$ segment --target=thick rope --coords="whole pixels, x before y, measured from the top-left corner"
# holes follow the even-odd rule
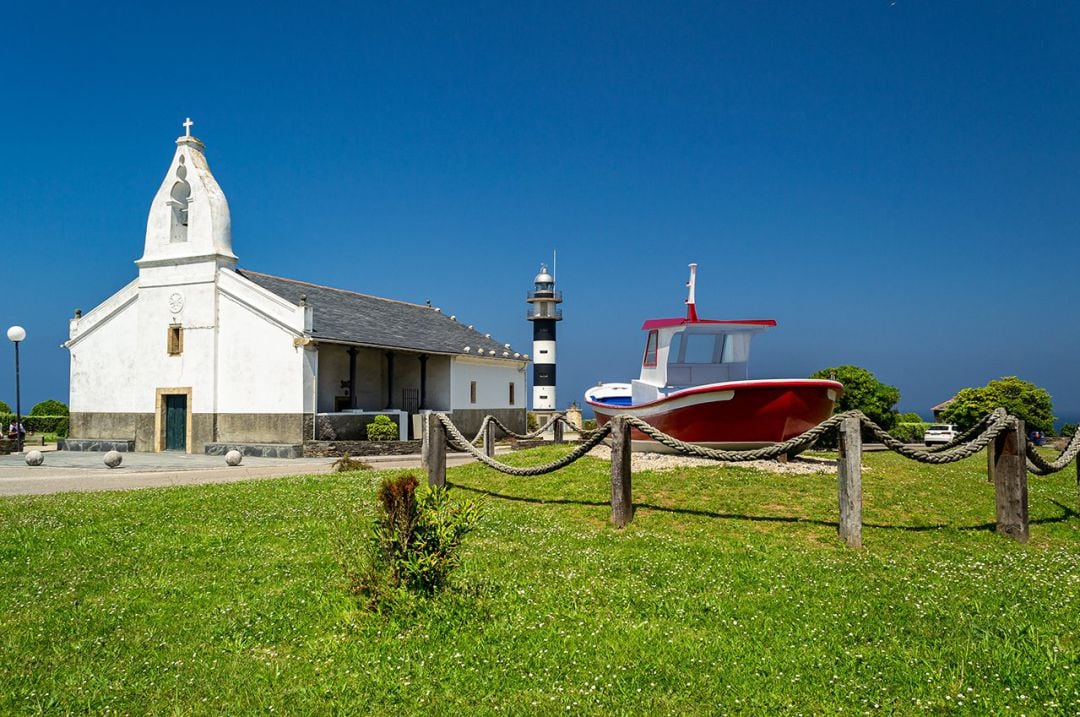
[[[984,449],[1004,430],[1016,426],[1017,419],[999,407],[962,435],[948,444],[930,449],[912,448],[887,432],[858,410],[837,414],[800,435],[783,442],[752,450],[731,450],[713,449],[679,440],[635,416],[626,416],[626,423],[661,444],[681,454],[726,462],[738,462],[775,459],[782,455],[808,448],[824,434],[835,429],[847,418],[858,418],[861,424],[889,449],[909,459],[928,464],[941,465],[969,458]],[[529,434],[517,434],[507,430],[498,419],[490,415],[485,418],[477,438],[469,442],[445,414],[435,413],[436,417],[445,428],[450,445],[471,455],[492,468],[511,475],[524,476],[542,475],[568,466],[607,438],[613,428],[611,422],[588,433],[590,437],[573,451],[557,461],[540,466],[521,468],[504,464],[489,457],[472,444],[481,437],[488,423],[492,421],[509,434],[521,438],[530,438],[541,434],[558,420],[572,428],[563,414],[555,414],[543,427]],[[1030,443],[1027,447],[1028,469],[1033,473],[1044,475],[1062,470],[1080,455],[1080,431],[1056,459],[1048,462]]]
[[[968,442],[975,435],[985,429],[992,419],[996,421],[997,411],[1003,411],[1003,408],[999,408],[985,416],[969,429],[961,435],[946,443],[932,447],[928,447],[926,450],[933,453],[948,451],[957,446]]]
[[[597,429],[588,430],[581,427],[576,426],[568,421],[565,417],[560,417],[560,421],[566,428],[582,437],[587,439],[593,435]]]
[[[862,423],[889,449],[909,459],[928,464],[941,465],[965,459],[981,451],[1005,429],[1015,425],[1016,419],[1008,414],[1004,408],[998,408],[984,420],[987,424],[984,432],[967,443],[957,446],[945,451],[934,451],[912,448],[889,434],[864,415],[861,419]]]
[[[505,474],[517,476],[535,476],[553,472],[569,465],[576,461],[601,442],[612,430],[610,424],[599,430],[587,441],[565,456],[551,463],[539,466],[525,467],[519,467],[507,465],[487,456],[486,453],[473,446],[445,414],[434,413],[435,418],[440,421],[446,431],[447,441],[451,446],[468,453],[488,466]]]
[[[846,418],[863,416],[860,411],[851,411],[840,414],[836,414],[817,426],[784,442],[761,448],[748,450],[726,450],[709,448],[679,440],[663,432],[641,419],[634,416],[626,416],[627,423],[656,441],[682,454],[728,462],[737,462],[774,459],[793,450],[809,447],[826,432],[835,428]]]
[[[1056,459],[1048,461],[1040,454],[1032,443],[1027,443],[1026,451],[1028,470],[1038,475],[1048,475],[1062,470],[1075,460],[1080,452],[1080,431],[1077,431],[1069,443]]]
[[[493,423],[507,435],[520,440],[527,440],[535,438],[543,433],[560,420],[565,421],[563,413],[556,413],[544,425],[533,431],[523,434],[519,434],[513,431],[506,426],[495,416],[490,414],[486,416],[481,424],[480,429],[470,443],[474,445],[482,440],[486,429],[489,423]]]

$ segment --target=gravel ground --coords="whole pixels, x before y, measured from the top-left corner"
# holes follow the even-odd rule
[[[786,463],[775,461],[763,460],[740,462],[737,465],[775,474],[793,474],[836,473],[836,460],[799,456]],[[659,471],[673,470],[682,467],[689,467],[717,465],[721,463],[708,459],[670,454],[635,452],[631,456],[632,463],[631,470],[635,472],[648,470]],[[588,452],[590,456],[610,461],[610,447],[599,446]]]

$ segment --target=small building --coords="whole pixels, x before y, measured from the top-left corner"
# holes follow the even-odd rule
[[[956,397],[954,396],[947,400],[932,407],[931,410],[933,418],[933,422],[939,423],[943,422],[942,413],[955,401]]]
[[[203,143],[192,135],[178,137],[174,159],[150,207],[144,249],[135,279],[92,310],[71,319],[66,347],[70,353],[70,450],[114,448],[144,451],[218,452],[234,445],[251,454],[299,455],[306,440],[364,438],[366,424],[381,412],[397,420],[402,438],[416,432],[413,417],[430,410],[448,412],[465,433],[476,430],[485,414],[496,414],[510,429],[525,431],[527,358],[435,308],[241,269],[233,252],[229,206],[206,161]]]

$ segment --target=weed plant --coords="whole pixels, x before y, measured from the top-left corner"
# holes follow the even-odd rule
[[[377,491],[378,513],[372,524],[363,569],[350,568],[350,559],[346,557],[345,564],[353,592],[365,597],[368,608],[379,612],[399,610],[409,603],[410,594],[430,597],[445,587],[450,574],[460,563],[460,550],[463,538],[479,524],[480,511],[476,501],[452,501],[446,487],[433,487],[417,495],[418,480],[408,472],[384,480]]]

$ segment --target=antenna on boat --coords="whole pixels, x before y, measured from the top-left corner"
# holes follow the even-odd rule
[[[690,278],[686,285],[689,289],[688,297],[686,301],[687,307],[687,320],[693,322],[698,321],[695,302],[696,271],[697,267],[697,263],[689,263],[690,273]]]

